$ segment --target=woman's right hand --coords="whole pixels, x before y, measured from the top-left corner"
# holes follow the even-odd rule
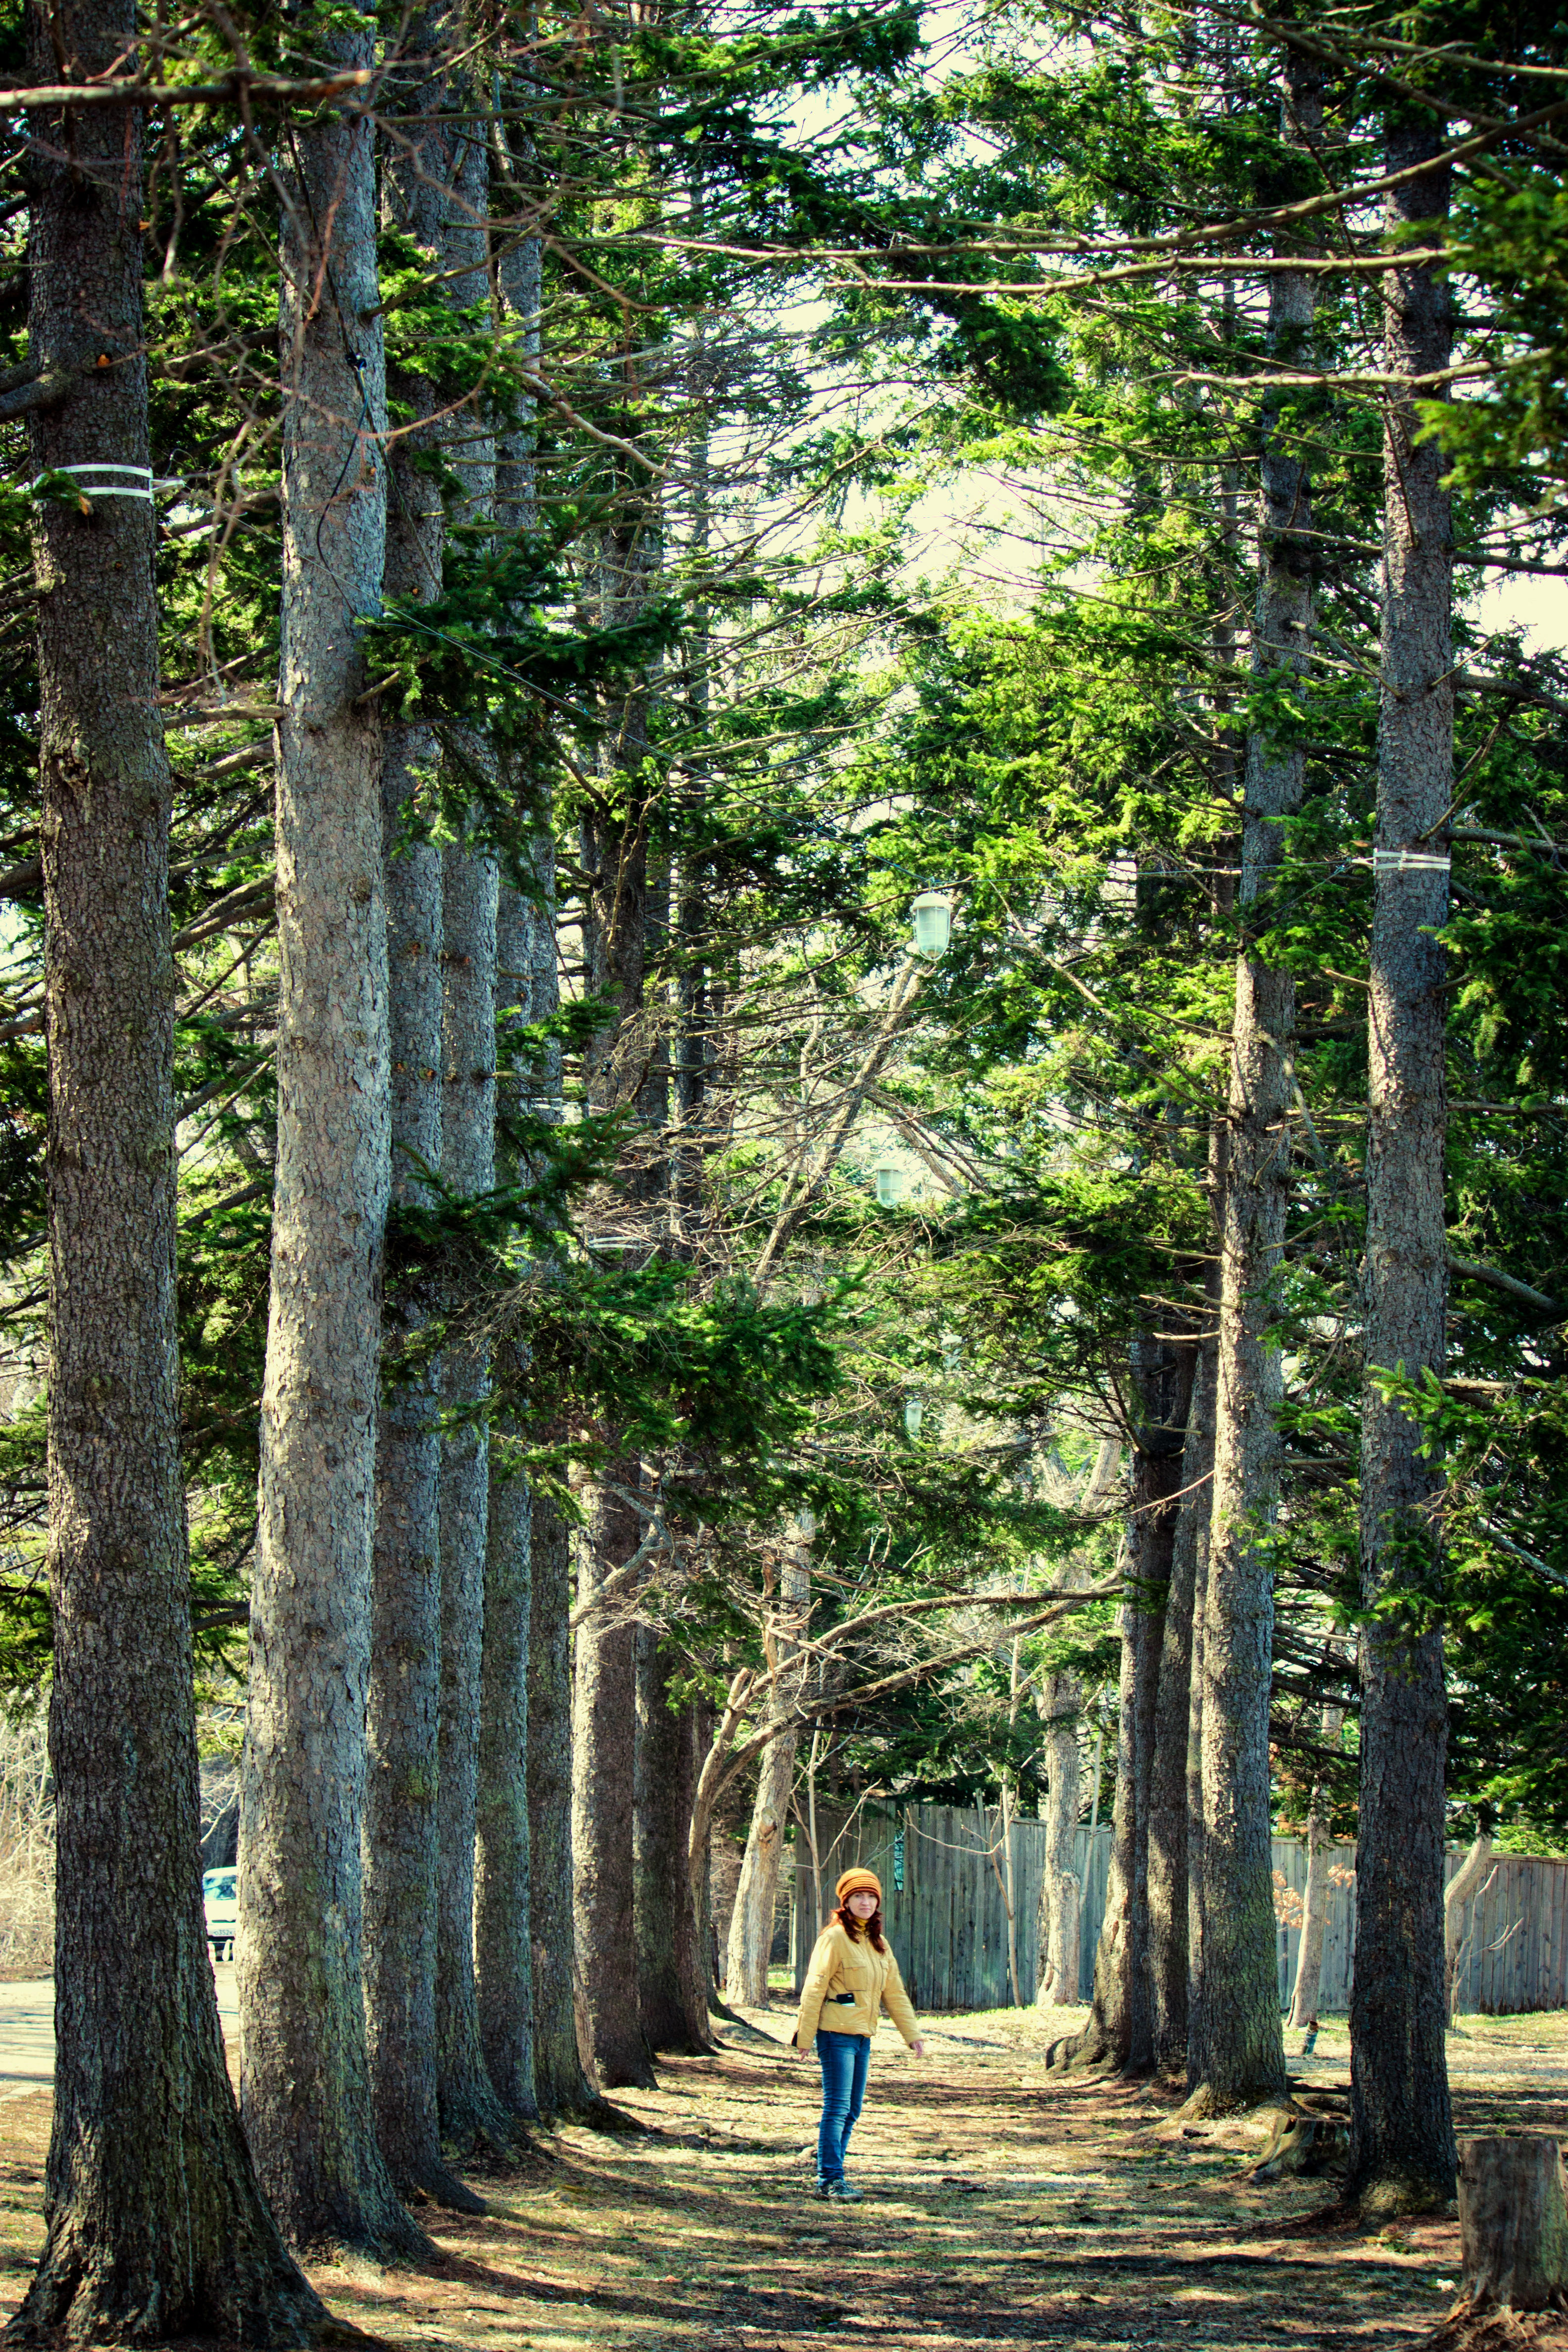
[[[792,2035],[790,2040],[785,2045],[786,2051],[791,2057],[796,2060],[803,2060],[806,2054]]]

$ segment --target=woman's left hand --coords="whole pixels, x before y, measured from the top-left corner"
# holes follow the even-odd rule
[[[909,2045],[911,2055],[917,2058],[923,2058],[925,2054],[925,2045],[923,2040],[918,2038],[913,2041]]]

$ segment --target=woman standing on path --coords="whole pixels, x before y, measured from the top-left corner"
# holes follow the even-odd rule
[[[858,1867],[847,1871],[836,1882],[837,1908],[815,1946],[805,1977],[792,2051],[801,2059],[814,2040],[823,2076],[823,2105],[817,2151],[817,2194],[827,2198],[857,2202],[862,2194],[844,2179],[844,2155],[864,2097],[871,2041],[883,2004],[915,2057],[925,2052],[894,1955],[883,1937],[880,1882],[870,1870]],[[833,2017],[831,2026],[818,2022],[825,2010]]]

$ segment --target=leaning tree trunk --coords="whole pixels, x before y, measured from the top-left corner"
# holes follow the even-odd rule
[[[1384,1395],[1380,1382],[1397,1368],[1411,1381],[1441,1374],[1445,1359],[1445,955],[1438,938],[1448,911],[1447,825],[1453,797],[1452,525],[1441,450],[1431,437],[1419,441],[1416,405],[1447,389],[1432,381],[1387,394],[1384,440],[1384,603],[1369,1028],[1365,1362],[1360,1503],[1363,1601],[1369,1612],[1408,1592],[1413,1612],[1369,1614],[1360,1638],[1362,1700],[1356,1954],[1352,1992],[1352,2126],[1348,2188],[1368,2217],[1444,2205],[1454,2194],[1457,2161],[1445,2056],[1443,1909],[1447,1717],[1441,1633],[1421,1614],[1437,1587],[1439,1541],[1432,1508],[1442,1482],[1417,1423]],[[1434,378],[1450,362],[1453,310],[1447,278],[1422,264],[1391,269],[1385,281],[1385,360],[1394,379]],[[1388,192],[1390,235],[1447,213],[1449,172],[1437,164]],[[1425,116],[1390,127],[1388,169],[1404,173],[1441,148],[1441,126]]]
[[[378,1430],[365,1849],[365,1998],[371,2078],[378,2139],[399,2190],[470,2212],[481,2205],[446,2167],[440,2147],[435,2033],[440,1638],[438,1375],[434,1365],[399,1376],[381,1408]],[[383,785],[390,1010],[392,1203],[411,1212],[433,1204],[429,1174],[441,1167],[442,879],[440,849],[419,831],[440,753],[434,725],[394,720],[384,729]],[[445,77],[432,72],[412,89],[395,88],[405,118],[384,170],[389,214],[439,266],[444,188],[453,167]],[[439,431],[429,423],[401,435],[391,452],[384,593],[429,601],[441,589],[444,533],[440,492],[417,460],[439,444]],[[439,1302],[413,1254],[395,1273],[384,1330],[388,1349],[414,1349]],[[416,20],[406,38],[412,56],[433,61],[442,47],[445,16],[435,10]],[[430,418],[440,401],[429,381],[404,374],[392,387],[407,410]]]
[[[777,1734],[763,1754],[745,1851],[730,1924],[725,1981],[728,2001],[767,2007],[767,1975],[779,1877],[794,1777],[797,1736],[793,1730]],[[786,1552],[781,1576],[781,1606],[765,1644],[767,1662],[775,1677],[768,1709],[776,1721],[792,1713],[797,1694],[798,1670],[790,1671],[810,1613],[810,1538]]]
[[[239,1861],[243,2116],[259,2174],[287,2236],[299,2246],[345,2245],[379,2257],[429,2249],[401,2207],[374,2136],[361,1966],[362,1859],[382,1253],[389,1186],[387,975],[382,858],[380,729],[353,622],[381,600],[386,492],[374,436],[385,420],[377,281],[374,126],[368,115],[324,115],[300,129],[281,171],[283,597],[276,845],[280,974],[278,1021],[278,1149]],[[367,15],[361,28],[317,35],[321,55],[354,69],[374,64],[376,27]]]
[[[528,1675],[528,1775],[532,1947],[535,2088],[539,2105],[544,2115],[586,2116],[603,2105],[582,2063],[575,2021],[575,1979],[571,1826],[572,1782],[571,1565],[569,1532],[561,1510],[550,1496],[535,1494],[532,1511],[531,1622]]]
[[[175,1298],[174,1000],[168,890],[172,784],[161,723],[142,270],[142,114],[102,109],[32,117],[29,362],[43,387],[65,378],[65,395],[34,416],[32,464],[73,474],[87,501],[41,500],[35,509],[49,1123],[47,1164],[49,1251],[48,1555],[54,1642],[48,1744],[56,1807],[56,2070],[43,2248],[10,2339],[153,2343],[197,2335],[256,2345],[311,2342],[331,2328],[329,2315],[289,2255],[258,2190],[226,2071],[203,1919],[184,1498],[180,1463]],[[35,82],[113,75],[135,54],[137,12],[115,0],[27,11],[27,67]]]
[[[1461,1864],[1444,1892],[1444,2011],[1446,2025],[1452,2026],[1457,2006],[1458,1965],[1464,1935],[1464,1918],[1467,1906],[1483,1889],[1483,1877],[1492,1852],[1493,1839],[1491,1828],[1482,1823]]]
[[[1229,1083],[1229,1157],[1221,1218],[1219,1337],[1204,1657],[1202,1762],[1205,1895],[1202,2072],[1192,2085],[1192,2112],[1227,2112],[1285,2094],[1286,2075],[1278,1991],[1278,1935],[1273,1899],[1269,1719],[1274,1599],[1267,1537],[1278,1507],[1280,1470],[1280,1275],[1291,1171],[1294,976],[1267,944],[1289,820],[1301,806],[1305,756],[1295,738],[1255,731],[1248,740],[1243,798],[1238,955]],[[1253,672],[1298,701],[1310,674],[1313,629],[1311,496],[1308,469],[1270,394],[1262,415],[1258,577]],[[1309,271],[1281,267],[1269,278],[1268,352],[1281,367],[1300,367],[1311,330],[1315,282]],[[1291,145],[1310,147],[1321,122],[1321,65],[1287,50],[1285,132]]]

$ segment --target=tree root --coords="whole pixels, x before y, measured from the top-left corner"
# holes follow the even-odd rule
[[[1493,2305],[1478,2306],[1463,2297],[1420,2347],[1420,2352],[1558,2352],[1568,2345],[1568,2322],[1562,2313],[1522,2314]]]
[[[423,2166],[416,2173],[394,2175],[395,2186],[405,2202],[426,2202],[445,2210],[473,2216],[483,2215],[488,2210],[483,2200],[446,2166],[433,2163]]]
[[[1315,2177],[1326,2174],[1342,2175],[1349,2158],[1349,2126],[1346,2119],[1292,2102],[1278,2110],[1269,2139],[1248,2177],[1256,2182],[1289,2177]]]
[[[1116,2072],[1121,2068],[1122,2053],[1116,2050],[1093,2019],[1086,2027],[1048,2045],[1045,2063],[1047,2072],[1073,2073]]]

